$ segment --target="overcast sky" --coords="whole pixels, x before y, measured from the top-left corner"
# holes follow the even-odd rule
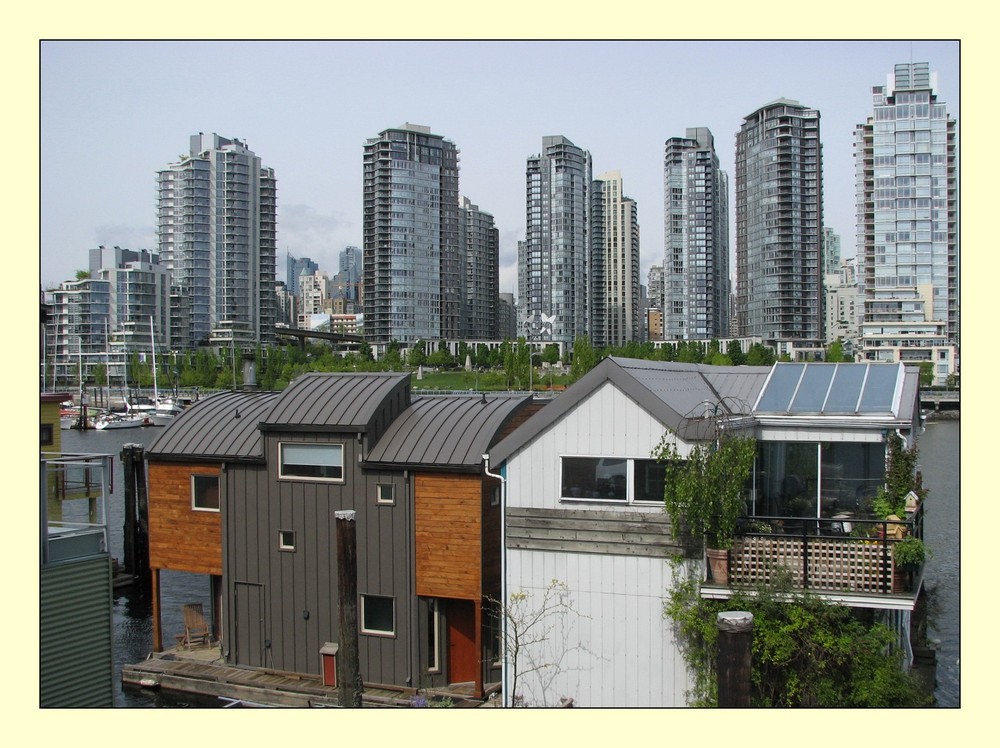
[[[455,143],[461,151],[460,192],[492,215],[500,232],[501,291],[516,293],[516,247],[525,234],[525,159],[540,152],[543,135],[563,135],[592,154],[594,176],[620,169],[627,195],[638,201],[643,284],[650,265],[663,261],[662,157],[664,141],[699,125],[712,130],[722,167],[730,175],[730,212],[735,204],[734,146],[742,118],[781,96],[820,110],[824,165],[824,223],[841,235],[845,257],[855,254],[853,128],[872,114],[871,86],[884,84],[895,62],[926,61],[937,74],[937,93],[953,117],[959,118],[959,42],[783,42],[777,41],[553,42],[56,42],[41,44],[41,285],[52,288],[88,264],[87,250],[100,245],[155,249],[155,173],[188,152],[189,136],[203,131],[241,139],[276,172],[278,183],[278,279],[284,279],[286,253],[311,258],[333,274],[342,248],[362,245],[362,153],[365,140],[406,122],[424,125]]]

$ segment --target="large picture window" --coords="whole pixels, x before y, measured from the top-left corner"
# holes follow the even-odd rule
[[[343,444],[281,443],[279,447],[279,477],[284,478],[320,480],[343,482]]]
[[[215,475],[192,475],[191,479],[192,487],[192,506],[194,510],[219,512],[220,508],[219,489],[219,477]]]
[[[663,502],[664,467],[655,460],[633,458],[587,457],[562,457],[561,495],[564,500],[589,500],[619,502]]]
[[[361,616],[362,622],[361,629],[362,633],[390,636],[394,634],[394,598],[372,595],[361,595]]]

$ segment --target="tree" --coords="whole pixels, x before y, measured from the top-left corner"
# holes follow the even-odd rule
[[[554,579],[541,592],[541,596],[536,605],[531,592],[522,590],[512,593],[506,604],[487,595],[487,602],[495,616],[500,633],[503,659],[510,668],[509,692],[503,695],[505,706],[529,706],[528,702],[519,689],[519,678],[532,673],[544,674],[549,682],[564,669],[568,653],[575,651],[588,651],[582,643],[569,646],[574,619],[581,617],[572,604],[567,583]],[[548,706],[546,694],[551,690],[543,686],[536,697],[541,701],[540,706]]]
[[[830,363],[848,362],[850,360],[843,352],[843,346],[841,341],[838,340],[831,343],[827,348],[825,354],[825,360]]]
[[[572,360],[570,374],[571,381],[576,381],[597,365],[598,361],[597,353],[587,335],[584,335],[574,339]]]
[[[701,599],[694,579],[683,580],[672,588],[663,611],[673,623],[680,646],[695,685],[690,695],[693,705],[714,706],[717,700],[715,667],[718,631],[716,624],[717,614],[725,610],[744,610],[753,614],[751,673],[751,707],[900,707],[929,705],[931,697],[921,691],[915,679],[903,669],[901,650],[895,647],[895,631],[876,621],[874,612],[828,603],[814,595],[793,591],[787,577],[778,576],[772,585],[750,589],[735,589],[732,597],[724,601]]]
[[[80,269],[75,272],[75,279],[78,281],[92,278],[89,271]]]
[[[727,345],[726,354],[735,366],[740,366],[747,363],[747,357],[743,352],[739,341],[735,339],[731,339]]]
[[[926,361],[919,362],[919,383],[921,387],[928,387],[932,385],[934,381],[934,362]]]
[[[542,362],[552,365],[556,364],[559,360],[559,345],[554,343],[548,343],[545,347],[541,355]]]
[[[427,363],[427,356],[425,350],[425,342],[422,340],[417,340],[410,348],[407,357],[407,364],[412,367],[417,367]]]

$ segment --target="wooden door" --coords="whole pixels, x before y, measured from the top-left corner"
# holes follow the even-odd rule
[[[265,625],[264,588],[262,584],[236,582],[234,586],[235,610],[235,644],[236,664],[254,667],[262,667],[266,665],[265,638]]]
[[[449,600],[447,607],[448,663],[448,679],[450,683],[479,682],[479,656],[476,632],[476,620],[474,602],[465,600]]]

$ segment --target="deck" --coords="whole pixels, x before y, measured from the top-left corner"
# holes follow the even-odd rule
[[[339,707],[338,688],[324,685],[320,676],[226,665],[216,647],[175,648],[151,655],[146,661],[122,667],[122,684],[238,700],[264,706],[281,707]],[[364,684],[363,707],[412,707],[411,698],[417,694],[417,690],[376,684]],[[449,688],[420,692],[423,697],[449,697],[455,707],[478,707],[493,704],[472,698],[461,684]],[[495,693],[499,688],[495,683],[486,693]]]

